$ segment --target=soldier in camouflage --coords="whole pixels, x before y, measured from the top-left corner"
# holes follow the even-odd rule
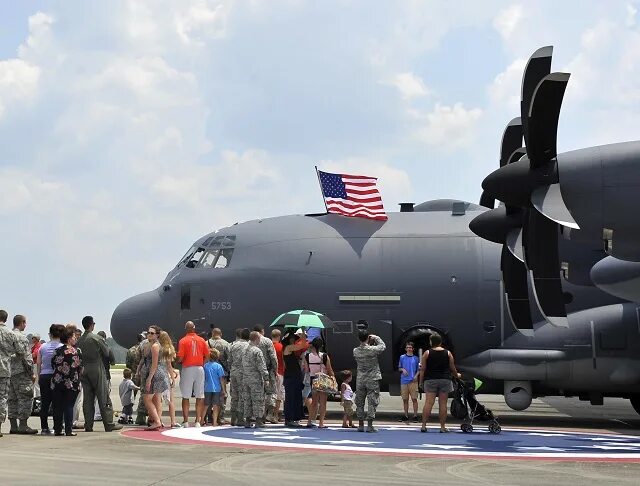
[[[245,351],[249,345],[248,340],[250,336],[250,331],[246,328],[236,330],[236,340],[231,344],[228,357],[228,363],[230,375],[230,385],[231,401],[230,405],[231,415],[231,426],[244,425],[244,407],[242,383],[243,356]]]
[[[137,343],[132,346],[128,349],[125,361],[126,367],[132,370],[132,380],[136,386],[140,386],[140,376],[137,372],[139,366],[142,358],[141,343],[145,340],[145,336],[142,334],[137,335]],[[138,425],[146,425],[146,420],[147,412],[142,399],[142,394],[140,394],[137,412],[136,423]],[[134,392],[134,399],[137,392]]]
[[[11,330],[7,328],[6,323],[8,316],[6,311],[0,309],[0,428],[7,416],[7,403],[9,391],[9,385],[11,373],[11,357],[20,351],[20,346],[16,336]],[[0,429],[0,437],[2,437],[1,428]]]
[[[10,364],[11,374],[8,398],[8,415],[11,426],[10,433],[27,435],[39,432],[29,427],[27,421],[32,411],[35,376],[33,369],[33,361],[29,339],[24,333],[27,323],[26,317],[22,315],[16,315],[13,319],[13,333],[20,349],[11,358]]]
[[[265,392],[269,385],[269,375],[263,353],[259,347],[261,335],[258,331],[253,331],[250,335],[249,345],[245,351],[242,360],[242,374],[245,426],[250,428],[261,427],[264,425],[263,416],[265,409]]]
[[[266,395],[265,400],[265,414],[263,418],[270,423],[276,423],[275,411],[276,395],[275,385],[277,377],[277,372],[278,364],[277,357],[272,340],[264,336],[264,327],[259,324],[254,327],[254,331],[260,333],[260,338],[259,347],[263,354],[269,375],[269,384],[265,390]]]
[[[209,348],[219,350],[220,355],[219,362],[222,366],[228,379],[229,371],[229,362],[230,344],[222,338],[222,330],[218,328],[213,328],[211,332],[211,337],[208,341]],[[225,425],[224,415],[226,408],[226,398],[222,403],[218,418],[218,425]]]
[[[358,432],[365,432],[364,422],[365,414],[368,424],[366,432],[377,432],[377,430],[373,425],[376,409],[379,403],[380,391],[380,386],[379,382],[382,378],[378,361],[378,357],[386,348],[385,344],[382,339],[363,330],[359,332],[360,345],[353,350],[353,354],[357,364],[356,396],[355,400],[357,415],[359,422]],[[364,409],[365,399],[367,402],[367,410],[366,415]]]

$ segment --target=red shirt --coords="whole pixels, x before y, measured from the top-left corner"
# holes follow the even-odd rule
[[[32,345],[31,351],[33,359],[33,362],[36,363],[39,350],[41,346],[41,344],[38,340],[38,342]]]
[[[179,342],[177,356],[180,358],[183,368],[188,367],[198,366],[202,367],[209,354],[209,349],[206,341],[195,333],[187,333]]]
[[[283,351],[283,347],[282,343],[278,342],[273,342],[277,358],[278,364],[277,370],[277,374],[282,375],[284,374],[284,368]]]
[[[305,346],[301,349],[297,351],[295,351],[295,353],[297,357],[301,357],[308,349],[310,345],[306,340],[305,338],[304,341]],[[296,345],[298,342],[299,341],[296,341]]]

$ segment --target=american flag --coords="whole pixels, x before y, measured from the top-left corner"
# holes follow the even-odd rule
[[[381,196],[376,186],[378,178],[358,175],[336,174],[318,171],[321,186],[328,212],[349,216],[365,218],[384,221],[388,219],[384,209]]]

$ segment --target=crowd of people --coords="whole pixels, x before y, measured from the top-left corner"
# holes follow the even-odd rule
[[[378,360],[387,347],[381,338],[365,331],[359,331],[359,345],[352,351],[357,370],[355,392],[351,386],[353,377],[350,370],[334,372],[330,357],[323,349],[323,338],[314,330],[308,334],[302,329],[272,329],[271,338],[265,337],[263,326],[237,329],[234,342],[224,340],[220,329],[212,328],[208,340],[198,335],[194,322],[188,321],[176,350],[169,333],[152,324],[128,351],[123,378],[118,390],[122,406],[119,423],[114,423],[109,368],[115,361],[102,332],[94,333],[95,323],[91,315],[82,319],[83,333],[73,325],[53,324],[49,330],[49,341],[42,344],[36,335],[31,344],[24,333],[27,323],[26,316],[15,315],[13,331],[6,326],[7,313],[0,310],[0,426],[8,415],[12,434],[38,434],[26,424],[33,408],[34,386],[39,384],[41,435],[75,435],[74,427],[91,432],[97,417],[103,422],[105,431],[112,431],[133,423],[135,400],[139,393],[135,423],[153,431],[167,427],[163,421],[163,407],[168,406],[170,428],[226,424],[227,398],[230,394],[229,407],[230,425],[254,428],[283,420],[286,427],[328,428],[325,422],[328,394],[340,394],[343,413],[342,428],[356,428],[361,432],[377,432],[374,423],[380,396],[381,375]],[[440,432],[446,432],[447,398],[452,389],[451,375],[459,377],[452,354],[442,347],[440,336],[431,335],[431,349],[423,353],[420,361],[414,354],[413,342],[407,344],[398,364],[404,412],[403,421],[409,422],[409,399],[413,406],[413,422],[419,422],[417,394],[423,385],[426,398],[422,413],[422,432],[426,432],[427,420],[437,397],[439,401]],[[174,391],[177,383],[182,397],[182,422],[177,421],[174,405]],[[190,401],[195,398],[194,420],[190,421]],[[53,409],[53,433],[49,427],[49,408]],[[79,423],[80,402],[85,422]],[[358,421],[357,427],[353,422],[354,414]]]
[[[27,422],[33,411],[36,384],[39,394],[40,435],[75,436],[74,428],[82,428],[88,432],[93,431],[96,403],[100,411],[100,417],[107,432],[120,429],[123,425],[113,424],[113,409],[110,395],[109,368],[115,361],[103,335],[94,333],[95,323],[90,315],[82,319],[83,332],[74,325],[52,324],[49,329],[49,342],[41,343],[38,335],[33,335],[30,340],[24,332],[27,326],[27,318],[23,315],[14,315],[12,330],[7,327],[8,312],[0,309],[0,438],[2,434],[1,427],[8,415],[10,426],[9,434],[36,435],[38,430],[30,427]],[[80,406],[83,410],[84,422],[80,426],[79,417]],[[50,411],[53,416],[53,432],[49,426]]]

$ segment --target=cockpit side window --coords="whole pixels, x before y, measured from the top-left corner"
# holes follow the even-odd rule
[[[198,268],[216,268],[214,269],[226,268],[229,266],[234,249],[230,248],[226,248],[217,250],[211,249],[205,252],[204,257],[200,261]]]

